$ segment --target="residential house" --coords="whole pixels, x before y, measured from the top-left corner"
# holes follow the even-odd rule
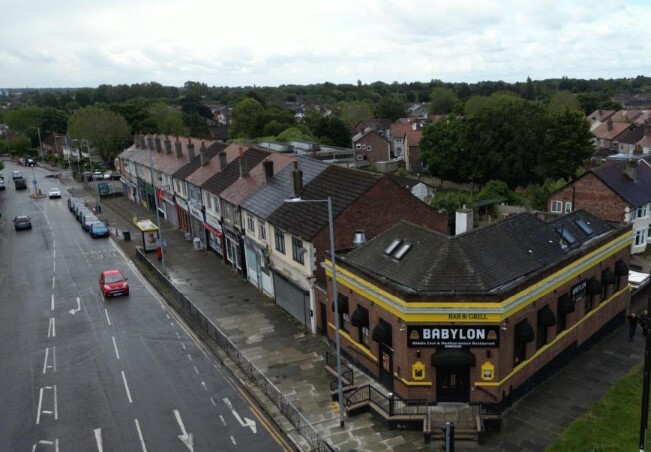
[[[406,221],[398,222],[361,246],[336,255],[337,294],[333,294],[333,263],[329,260],[323,264],[328,276],[328,296],[325,309],[328,339],[334,340],[338,324],[342,353],[358,364],[399,399],[481,404],[500,412],[592,343],[595,338],[608,334],[623,324],[630,299],[628,276],[630,225],[612,225],[584,211],[576,211],[547,223],[530,214],[520,214],[453,237],[447,236]],[[335,319],[334,302],[338,304],[339,319]]]
[[[631,247],[631,254],[645,252],[649,235],[649,213],[651,206],[651,165],[643,159],[632,159],[627,162],[615,162],[601,167],[593,168],[577,179],[554,192],[549,196],[547,201],[548,211],[557,214],[568,213],[578,209],[584,209],[602,220],[619,223],[627,223],[632,225],[632,233],[633,239]]]
[[[618,148],[618,141],[620,136],[631,128],[636,127],[628,123],[615,122],[610,118],[602,124],[595,128],[592,132],[594,136],[595,150],[604,149],[608,150],[611,153],[616,153]]]
[[[410,174],[420,174],[426,172],[426,166],[420,160],[420,156],[421,152],[420,147],[420,142],[423,134],[422,130],[409,130],[405,136],[405,167]]]
[[[356,159],[359,161],[364,161],[373,164],[392,159],[391,152],[391,142],[381,134],[374,130],[369,130],[365,132],[356,134],[352,139],[353,147],[355,151]]]
[[[618,153],[623,154],[634,154],[632,153],[642,154],[642,147],[638,144],[643,138],[647,131],[645,126],[636,125],[632,125],[618,137]]]
[[[613,122],[628,123],[628,124],[635,123],[638,118],[642,115],[642,110],[636,109],[623,109],[625,110],[620,110],[614,113],[610,118]]]
[[[605,110],[599,109],[586,116],[590,124],[590,131],[593,131],[597,127],[605,122],[614,114],[615,114],[615,110]]]
[[[373,118],[360,121],[354,126],[354,130],[357,134],[361,134],[365,133],[370,130],[376,131],[380,135],[384,137],[389,140],[391,139],[391,128],[392,122],[388,119],[383,119]]]
[[[422,103],[418,103],[410,104],[407,108],[407,116],[415,118],[427,118],[429,113],[427,104],[424,102],[420,102]]]
[[[425,203],[429,205],[434,197],[435,188],[420,180],[410,177],[402,177],[394,174],[390,174],[387,176],[396,182],[396,184],[408,190],[413,195]]]
[[[405,158],[405,145],[406,135],[411,129],[411,124],[408,122],[403,122],[399,121],[391,125],[391,135],[392,139],[391,144],[391,153],[392,157],[397,158]]]

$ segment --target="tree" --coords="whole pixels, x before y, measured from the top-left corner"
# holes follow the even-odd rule
[[[40,126],[41,134],[54,133],[66,134],[68,115],[64,111],[46,106],[43,110]]]
[[[349,102],[339,102],[340,117],[344,124],[351,129],[359,122],[365,120],[373,118],[373,108],[367,101],[353,101]]]
[[[25,108],[10,109],[5,116],[5,120],[11,129],[21,132],[25,132],[31,127],[35,128],[40,127],[43,115],[43,109],[38,107],[23,107]]]
[[[232,121],[230,131],[230,136],[234,138],[254,138],[262,135],[262,130],[264,122],[264,107],[257,100],[250,98],[245,98],[237,103],[232,110]]]
[[[388,95],[390,96],[385,96],[377,103],[375,110],[375,118],[385,118],[390,120],[393,122],[402,117],[406,116],[404,104],[400,98],[394,95]]]
[[[155,123],[157,132],[163,134],[184,136],[189,135],[188,130],[183,121],[183,114],[177,111],[173,111],[169,109],[168,105],[163,102],[155,102],[148,107],[147,111],[150,117]]]
[[[204,117],[195,112],[190,114],[183,113],[183,122],[188,131],[191,136],[201,138],[210,138],[210,133],[206,121]]]
[[[460,102],[459,98],[451,88],[441,87],[436,87],[431,91],[429,107],[428,109],[430,114],[435,115],[450,114]]]
[[[316,121],[309,125],[313,135],[317,137],[321,143],[341,147],[351,147],[351,136],[348,128],[341,119],[330,116],[320,116]]]
[[[581,110],[579,102],[575,96],[571,92],[567,91],[558,91],[552,95],[548,107],[548,112],[552,114],[558,114],[562,112],[566,109],[575,110]]]
[[[109,162],[128,145],[132,138],[131,130],[126,120],[120,115],[109,110],[93,106],[89,106],[76,111],[69,119],[68,124],[68,134],[73,138],[81,140],[84,139],[88,140],[91,146],[98,150],[99,154],[103,161]]]

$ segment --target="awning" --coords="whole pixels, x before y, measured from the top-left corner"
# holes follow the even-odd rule
[[[382,320],[380,320],[373,330],[372,339],[377,342],[383,343],[388,345],[392,345],[392,332],[390,324]]]
[[[354,312],[351,318],[351,325],[358,327],[368,327],[369,323],[369,314],[368,310],[360,306],[358,306]]]
[[[440,366],[475,366],[475,355],[466,350],[462,349],[443,349],[432,356],[431,361],[431,365],[435,367]]]
[[[202,225],[214,235],[218,237],[222,237],[223,235],[223,233],[219,231],[212,226],[205,222],[203,222]]]
[[[538,311],[538,325],[548,327],[555,325],[556,321],[556,318],[554,314],[551,310],[548,305],[547,305]]]
[[[533,329],[526,319],[522,321],[515,325],[515,337],[517,341],[524,342],[531,342],[535,338]]]
[[[596,295],[601,293],[602,291],[602,285],[600,281],[596,278],[595,277],[591,277],[587,282],[587,291],[589,295]]]
[[[619,276],[623,276],[628,275],[628,271],[629,271],[627,264],[621,260],[617,260],[615,264],[615,275]]]
[[[340,314],[347,314],[349,311],[348,301],[348,297],[344,296],[340,294],[338,294],[337,298],[338,304],[337,306],[339,315]],[[334,313],[335,309],[335,305],[333,302],[332,306],[332,310]]]
[[[614,285],[616,282],[616,277],[612,270],[609,269],[611,268],[606,268],[602,273],[602,280],[603,284],[608,285]]]
[[[559,312],[566,314],[569,313],[573,313],[575,310],[575,305],[568,294],[563,294],[559,299]]]

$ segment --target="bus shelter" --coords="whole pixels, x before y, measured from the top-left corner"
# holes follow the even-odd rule
[[[159,228],[151,220],[147,219],[141,220],[135,220],[134,223],[136,227],[140,233],[142,238],[143,247],[145,252],[155,251],[161,246],[160,233]]]

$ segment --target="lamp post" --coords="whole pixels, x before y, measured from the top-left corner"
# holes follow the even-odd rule
[[[159,235],[160,245],[160,249],[161,265],[163,272],[165,271],[165,260],[163,244],[163,239],[162,230],[160,226],[160,216],[158,206],[158,197],[156,192],[156,188],[154,175],[152,154],[152,150],[150,148],[149,153],[149,163],[150,175],[152,186],[153,191],[155,208],[156,212],[157,224]]]
[[[644,363],[643,382],[641,410],[640,433],[639,442],[639,452],[647,452],[648,421],[650,384],[651,372],[651,333],[647,333],[645,345]],[[651,311],[651,292],[647,296],[647,311],[644,315],[648,316]],[[648,318],[643,320],[648,322]]]
[[[339,413],[340,428],[344,428],[344,407],[341,362],[340,335],[340,321],[338,301],[337,278],[336,266],[335,247],[333,219],[332,199],[329,195],[327,199],[304,200],[299,197],[286,199],[285,202],[290,203],[327,203],[328,209],[328,216],[330,251],[332,266],[332,280],[335,320],[335,336],[336,348],[337,370]]]

